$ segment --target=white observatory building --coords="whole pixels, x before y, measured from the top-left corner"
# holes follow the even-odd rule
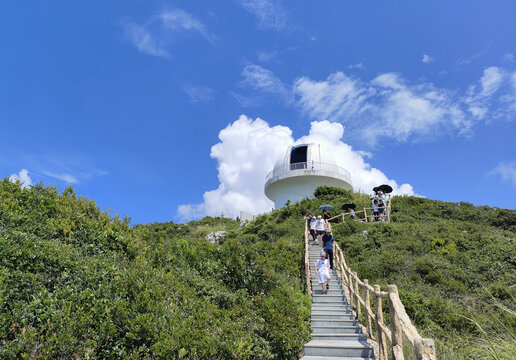
[[[348,171],[338,166],[330,155],[322,151],[319,144],[302,144],[289,147],[286,151],[285,156],[277,161],[273,170],[266,176],[265,183],[265,194],[270,200],[274,201],[276,209],[285,206],[287,201],[296,202],[308,197],[312,197],[315,189],[320,186],[325,185],[342,188],[348,190],[353,190],[350,175]]]

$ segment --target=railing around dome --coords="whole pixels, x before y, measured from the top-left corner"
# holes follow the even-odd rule
[[[334,164],[324,163],[312,161],[313,162],[303,162],[284,165],[284,166],[275,168],[274,170],[268,173],[265,179],[265,188],[271,182],[277,180],[280,176],[285,174],[291,171],[299,170],[303,170],[311,172],[315,175],[319,172],[323,171],[336,173],[342,177],[351,184],[351,180],[350,173],[345,169]]]

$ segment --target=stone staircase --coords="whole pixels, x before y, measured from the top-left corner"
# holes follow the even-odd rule
[[[314,262],[320,258],[321,246],[310,240],[309,247],[310,273],[313,293],[311,313],[312,339],[304,347],[304,356],[301,360],[345,360],[374,359],[373,347],[367,342],[367,338],[362,332],[347,302],[340,280],[334,271],[331,276],[330,288],[327,294],[323,294],[314,270]]]

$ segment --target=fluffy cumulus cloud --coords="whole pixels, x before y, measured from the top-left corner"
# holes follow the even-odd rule
[[[407,184],[399,185],[393,180],[389,179],[381,170],[371,167],[365,160],[366,154],[356,151],[342,140],[344,133],[344,127],[340,124],[327,121],[312,122],[309,134],[296,140],[292,137],[292,130],[284,126],[271,126],[263,120],[258,118],[254,120],[242,115],[239,119],[229,125],[219,133],[219,142],[211,148],[211,157],[217,160],[219,188],[204,193],[202,203],[182,205],[178,207],[178,217],[184,220],[209,215],[214,216],[225,214],[235,217],[239,214],[241,210],[255,214],[268,211],[273,207],[273,203],[264,196],[264,179],[268,172],[272,170],[276,161],[284,156],[285,151],[288,146],[299,143],[317,143],[334,157],[337,164],[345,168],[350,172],[355,191],[369,192],[372,187],[381,183],[386,183],[392,185],[396,194],[414,194],[413,187]]]
[[[487,175],[492,175],[499,176],[502,180],[511,183],[515,188],[516,186],[516,161],[513,161],[509,162],[501,162]]]
[[[203,37],[211,43],[215,41],[216,37],[208,31],[205,25],[192,15],[180,9],[165,9],[150,19],[144,24],[139,24],[129,18],[125,19],[122,23],[122,27],[127,38],[140,52],[150,55],[160,57],[167,58],[171,55],[170,52],[171,45],[178,36],[189,34],[197,34]]]
[[[181,219],[189,219],[206,215],[217,216],[223,214],[238,216],[240,210],[255,213],[263,212],[271,209],[272,203],[263,194],[264,179],[268,171],[272,170],[277,159],[282,156],[287,146],[293,143],[292,132],[289,128],[282,126],[270,127],[268,123],[260,119],[253,120],[243,115],[239,119],[219,132],[219,142],[211,148],[211,157],[217,160],[218,177],[220,184],[218,188],[204,193],[202,204],[182,205],[178,207],[178,214]]]
[[[12,174],[9,178],[10,182],[15,182],[20,181],[22,185],[22,188],[26,188],[32,185],[32,181],[28,173],[28,169],[21,169],[19,173],[17,174]]]

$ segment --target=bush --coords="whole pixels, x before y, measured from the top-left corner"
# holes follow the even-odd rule
[[[352,191],[346,190],[341,188],[328,186],[320,186],[316,188],[314,192],[314,196],[319,199],[324,199],[330,197],[341,196],[345,197],[349,199],[352,199]]]
[[[296,359],[310,333],[308,319],[310,304],[304,292],[302,227],[292,231],[299,222],[300,207],[292,205],[292,218],[279,211],[262,217],[240,229],[238,221],[209,217],[188,224],[158,223],[129,227],[129,218],[120,219],[100,210],[93,201],[77,196],[70,186],[60,193],[55,189],[40,185],[24,190],[20,185],[5,180],[0,183],[0,358],[69,359],[136,358],[177,359]],[[219,246],[204,239],[207,233],[222,229],[229,231]]]

